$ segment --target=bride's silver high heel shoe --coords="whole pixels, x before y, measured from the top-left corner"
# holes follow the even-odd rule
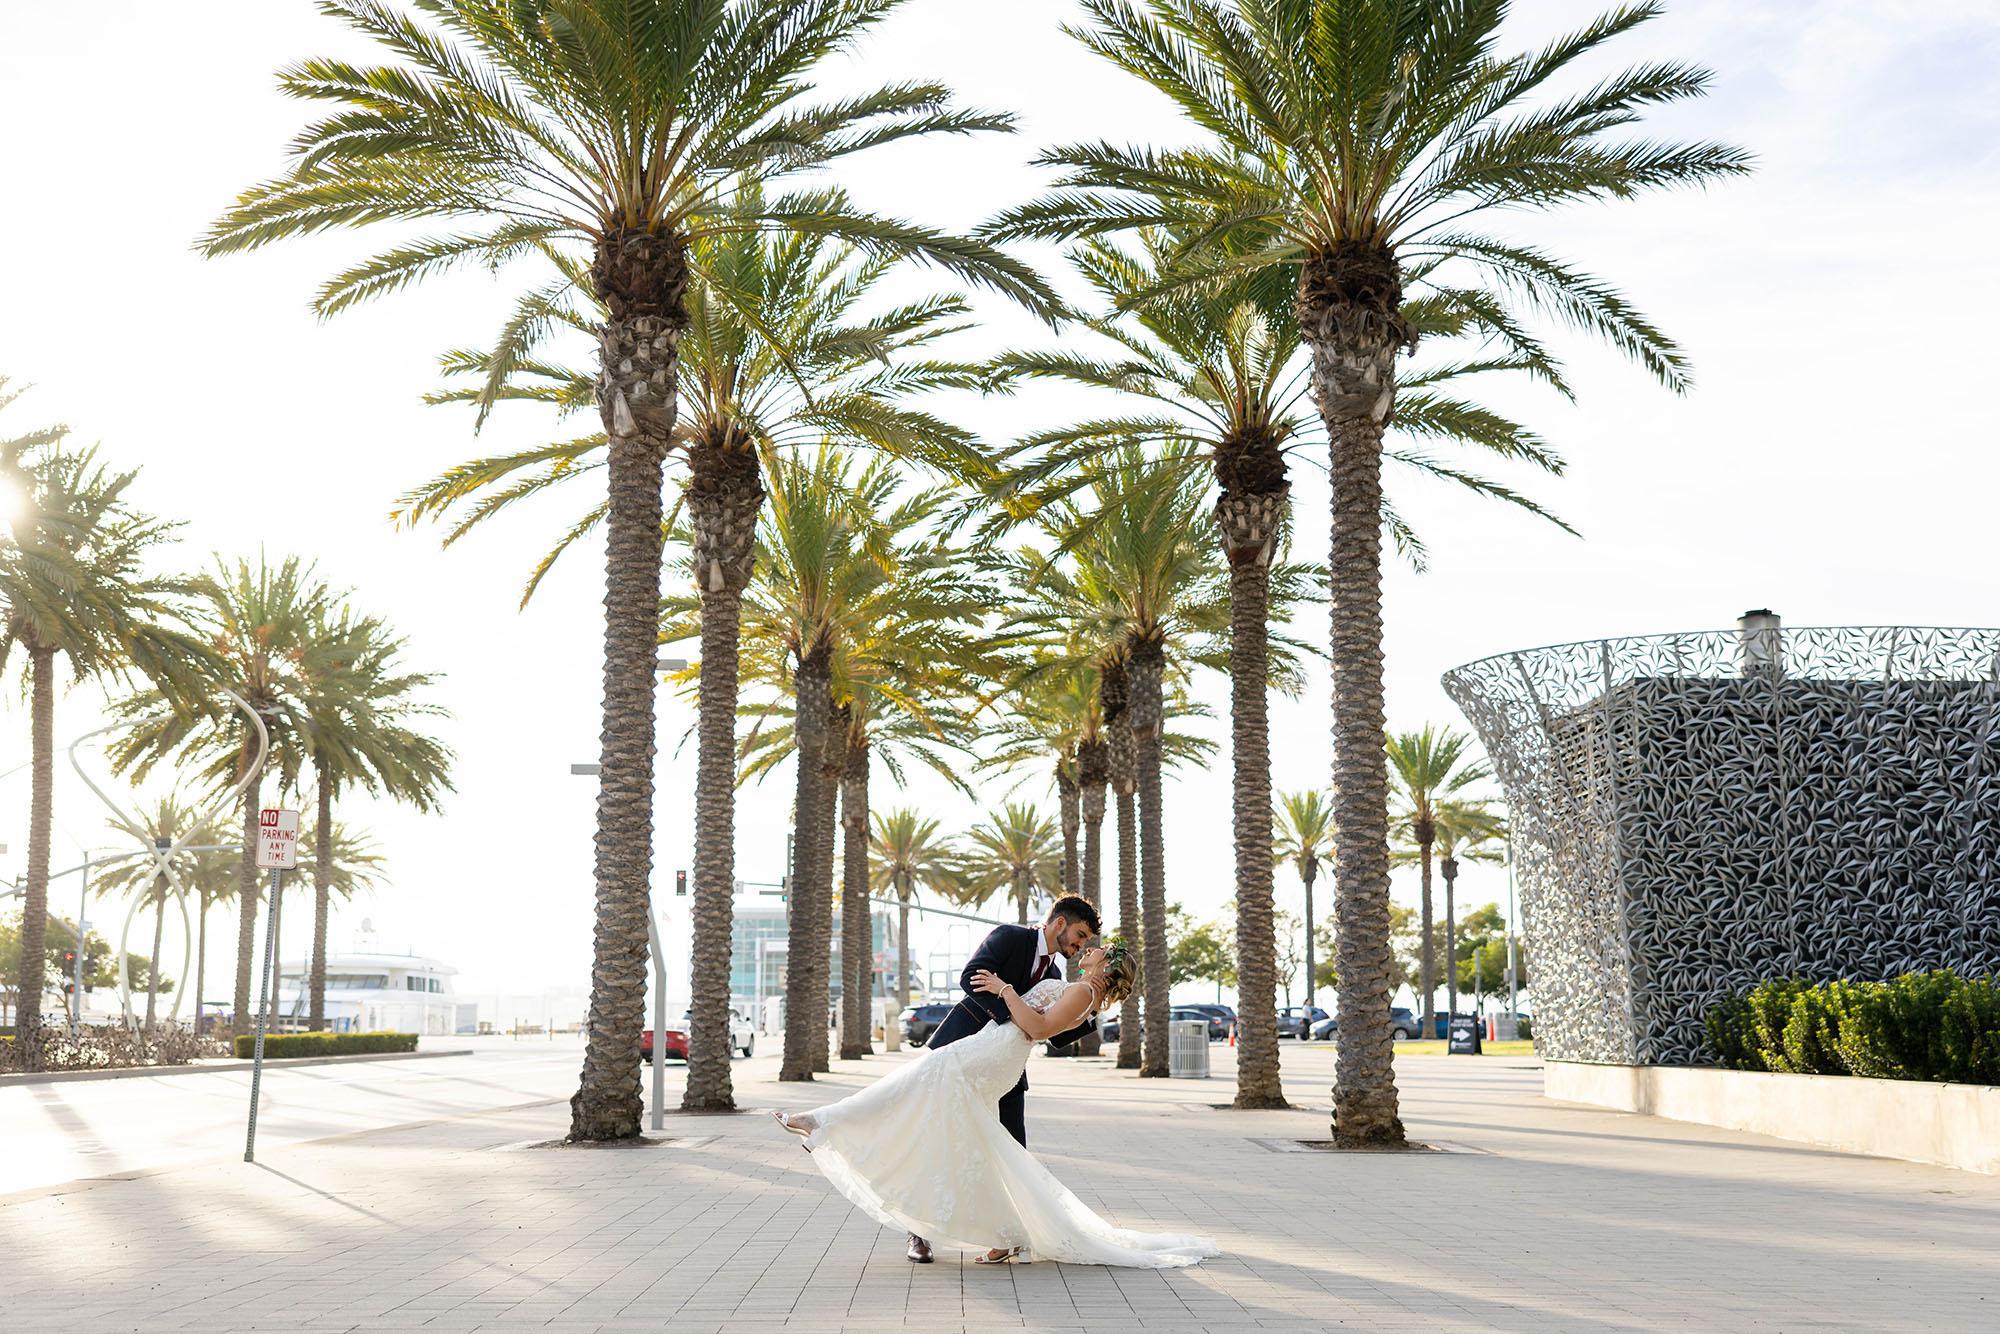
[[[1025,1246],[1016,1246],[997,1253],[990,1252],[975,1258],[974,1263],[982,1265],[993,1265],[1013,1263],[1027,1263]]]
[[[810,1118],[804,1114],[794,1114],[773,1110],[771,1114],[782,1129],[803,1139],[808,1138],[814,1128],[809,1124]],[[807,1152],[811,1152],[810,1146],[803,1146]]]

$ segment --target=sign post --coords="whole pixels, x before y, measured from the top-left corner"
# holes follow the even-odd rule
[[[257,858],[257,868],[271,871],[270,899],[267,913],[265,950],[260,991],[256,1014],[251,1091],[244,1162],[253,1162],[274,954],[278,899],[284,871],[295,867],[301,814],[295,810],[264,808],[260,810]]]

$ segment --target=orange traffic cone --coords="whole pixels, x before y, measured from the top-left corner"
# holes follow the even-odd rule
[[[1236,1040],[1236,1030],[1235,1025],[1231,1024],[1229,1032],[1229,1045],[1232,1049],[1237,1045]]]

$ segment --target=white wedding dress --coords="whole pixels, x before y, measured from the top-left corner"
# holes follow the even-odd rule
[[[968,1248],[1026,1247],[1033,1257],[1070,1263],[1148,1268],[1182,1267],[1219,1253],[1211,1239],[1190,1235],[1142,1233],[1113,1227],[1087,1207],[1001,1126],[996,1104],[1019,1080],[1033,1044],[1016,1024],[989,1023],[986,1028],[941,1048],[925,1050],[912,1062],[847,1098],[807,1114],[813,1127],[805,1142],[817,1167],[850,1201],[880,1222],[933,1241]],[[1031,988],[1022,999],[1036,1010],[1047,1010],[1067,984],[1052,977]]]

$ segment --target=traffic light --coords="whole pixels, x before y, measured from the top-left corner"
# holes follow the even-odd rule
[[[676,894],[681,897],[687,895],[687,870],[677,870],[675,874]]]

